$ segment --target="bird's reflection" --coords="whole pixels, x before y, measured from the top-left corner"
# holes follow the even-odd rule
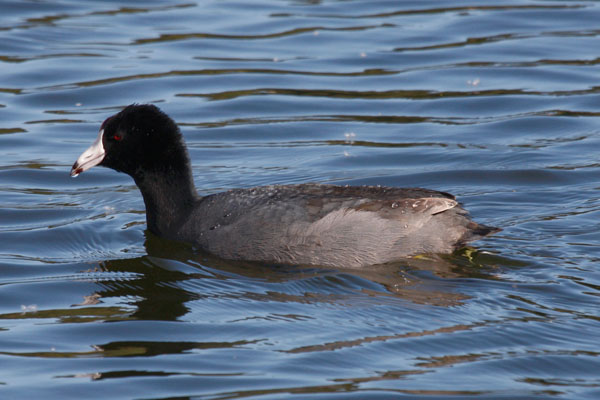
[[[215,296],[208,289],[216,280],[229,283],[232,293],[226,294],[220,285],[220,296],[243,297],[252,300],[296,302],[330,302],[343,298],[349,292],[375,297],[404,299],[413,303],[441,306],[457,305],[469,297],[457,291],[456,286],[447,284],[449,279],[474,278],[494,279],[493,270],[494,256],[481,254],[474,250],[444,258],[431,256],[414,258],[399,262],[362,269],[335,269],[310,266],[286,266],[224,260],[199,252],[190,245],[165,240],[146,233],[145,247],[148,254],[137,258],[108,260],[101,263],[102,272],[128,274],[129,279],[101,279],[98,283],[102,288],[91,295],[97,301],[110,297],[124,299],[136,310],[129,317],[144,320],[177,320],[189,312],[188,304],[192,301]],[[251,281],[253,289],[243,289]]]

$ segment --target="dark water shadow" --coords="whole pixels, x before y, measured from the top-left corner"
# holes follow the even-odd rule
[[[412,303],[439,306],[458,306],[470,296],[456,291],[456,285],[448,285],[446,281],[456,279],[474,279],[497,280],[496,272],[501,266],[515,263],[495,255],[468,248],[447,257],[425,256],[362,269],[337,269],[298,265],[294,266],[225,260],[200,252],[187,244],[165,240],[146,232],[146,255],[137,258],[110,260],[100,263],[100,271],[120,275],[126,274],[132,278],[125,280],[103,279],[97,283],[103,288],[93,295],[99,298],[115,297],[133,299],[131,305],[136,310],[128,317],[141,320],[177,320],[189,313],[188,302],[216,296],[235,297],[247,300],[307,303],[329,302],[344,302],[350,297],[358,295],[371,297],[375,299],[402,299]],[[218,296],[210,289],[216,280],[226,283],[225,289],[220,289]]]
[[[135,322],[144,326],[150,321],[153,336],[162,337],[169,334],[168,324],[155,324],[156,321],[180,323],[193,319],[194,308],[217,302],[289,303],[289,318],[308,304],[325,304],[348,308],[376,305],[390,305],[399,311],[417,306],[461,307],[479,290],[485,290],[484,282],[501,281],[497,272],[507,268],[522,268],[521,263],[472,248],[467,248],[448,256],[423,256],[362,269],[351,269],[295,265],[295,266],[224,260],[201,252],[187,244],[158,238],[146,231],[145,249],[147,254],[131,258],[105,260],[88,269],[69,276],[37,277],[38,280],[65,280],[85,285],[83,302],[65,307],[4,314],[0,315],[1,320],[35,319],[53,321],[58,324]],[[147,340],[96,341],[91,348],[83,351],[1,351],[4,355],[47,358],[144,357],[161,354],[175,354],[219,348],[234,348],[252,345],[256,340],[212,341],[167,341]],[[355,346],[355,341],[313,346],[301,346],[288,352],[311,352],[319,349]],[[365,338],[364,341],[383,341],[398,335]]]

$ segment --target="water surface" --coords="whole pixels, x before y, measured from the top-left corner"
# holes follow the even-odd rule
[[[0,4],[0,392],[3,398],[174,399],[482,398],[593,399],[600,397],[599,295],[600,164],[599,3],[588,1],[264,1],[138,2],[6,1]],[[237,187],[308,182],[426,187],[454,193],[479,222],[504,228],[502,232],[451,256],[422,258],[361,271],[226,262],[146,232],[143,200],[130,177],[97,167],[74,179],[69,178],[70,165],[95,138],[102,120],[133,102],[157,104],[178,122],[189,146],[196,186],[202,195]]]

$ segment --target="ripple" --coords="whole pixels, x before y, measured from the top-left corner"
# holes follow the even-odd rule
[[[175,398],[237,398],[246,397],[361,398],[432,397],[597,398],[599,357],[596,333],[599,327],[600,261],[598,129],[598,24],[600,7],[595,2],[523,2],[488,4],[423,2],[214,1],[197,4],[178,1],[127,6],[114,3],[65,1],[50,3],[5,2],[0,33],[0,263],[0,355],[11,368],[1,368],[4,398],[62,398],[75,390],[90,399],[130,397]],[[155,102],[179,123],[189,147],[196,184],[201,194],[265,184],[314,182],[425,187],[455,193],[476,221],[504,228],[502,232],[448,257],[425,257],[359,271],[238,263],[216,259],[188,245],[158,239],[146,230],[143,199],[130,177],[98,167],[74,181],[67,176],[71,163],[95,137],[102,120],[132,102]]]

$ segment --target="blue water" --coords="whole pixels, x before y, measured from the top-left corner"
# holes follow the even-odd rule
[[[42,1],[1,1],[0,7],[0,397],[10,399],[316,399],[459,398],[600,399],[600,199],[600,83],[600,3],[588,1],[214,1],[190,2]],[[201,194],[255,185],[312,182],[426,187],[455,193],[477,222],[502,227],[503,231],[449,257],[427,257],[359,271],[234,263],[199,254],[188,245],[164,241],[146,231],[143,199],[129,176],[98,167],[70,179],[70,165],[92,143],[103,120],[132,102],[157,104],[178,122],[189,146],[196,186]]]

